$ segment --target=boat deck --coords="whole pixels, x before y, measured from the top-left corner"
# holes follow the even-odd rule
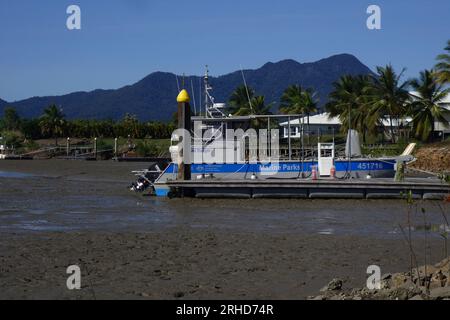
[[[348,199],[404,199],[410,191],[413,199],[442,200],[450,195],[450,185],[446,184],[435,178],[408,178],[401,182],[396,182],[391,178],[357,179],[349,179],[343,180],[327,178],[322,178],[318,180],[292,179],[236,180],[205,179],[200,180],[166,181],[166,185],[171,189],[173,195],[186,196],[201,198],[297,198]]]

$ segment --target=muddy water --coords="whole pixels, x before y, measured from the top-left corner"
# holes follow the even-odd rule
[[[408,207],[404,201],[357,200],[236,200],[163,199],[143,196],[129,191],[127,187],[133,179],[132,170],[145,168],[147,164],[102,162],[66,161],[1,161],[0,166],[0,230],[6,232],[81,231],[85,230],[150,232],[178,226],[186,226],[192,228],[215,228],[245,232],[249,231],[275,233],[324,234],[366,236],[381,238],[403,238],[401,226],[406,227]],[[410,211],[413,230],[416,234],[426,231],[437,238],[445,228],[443,212],[449,213],[449,208],[440,202],[425,202],[414,205]],[[425,217],[422,212],[421,207],[425,208]]]

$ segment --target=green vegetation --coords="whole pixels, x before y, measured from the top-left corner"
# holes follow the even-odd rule
[[[139,122],[134,115],[126,114],[121,121],[103,120],[66,120],[61,110],[57,106],[53,105],[46,108],[42,116],[35,119],[21,119],[14,108],[6,108],[3,116],[0,120],[0,137],[3,137],[2,142],[9,150],[13,150],[17,153],[24,153],[39,149],[39,144],[35,141],[54,139],[54,144],[58,146],[58,139],[62,138],[71,137],[73,141],[84,140],[84,143],[93,144],[93,138],[98,137],[97,146],[98,150],[114,150],[114,137],[118,138],[119,151],[123,151],[121,147],[128,144],[129,140],[133,140],[133,149],[140,156],[157,156],[166,153],[170,144],[169,138],[175,127],[175,123],[147,122]],[[125,151],[130,151],[128,147]]]
[[[398,143],[386,145],[363,145],[361,149],[362,153],[362,154],[373,157],[385,157],[396,156],[402,153],[405,149],[408,144],[404,142],[400,141]]]
[[[430,141],[434,130],[434,121],[447,122],[443,115],[448,111],[438,103],[450,92],[438,83],[435,74],[431,71],[426,70],[420,73],[420,78],[400,83],[401,72],[398,76],[390,64],[384,68],[377,67],[378,77],[344,76],[334,84],[334,90],[330,95],[330,100],[326,107],[331,116],[338,116],[343,123],[342,130],[347,131],[350,118],[352,127],[362,133],[363,141],[366,142],[366,134],[376,135],[384,120],[388,120],[388,127],[384,130],[390,137],[392,143],[396,143],[400,138],[416,137],[422,141]],[[401,120],[409,116],[413,118],[412,127],[407,127]],[[417,97],[410,97],[405,87],[410,87],[418,93]],[[395,124],[399,124],[396,131],[394,128]]]
[[[399,123],[401,119],[406,116],[406,107],[409,97],[407,90],[408,82],[401,82],[401,78],[405,68],[398,75],[390,64],[385,67],[377,67],[377,77],[373,77],[365,84],[363,98],[369,110],[369,117],[373,121],[369,125],[369,127],[373,126],[383,118],[387,118],[389,121],[390,134],[392,142],[396,143],[396,134],[394,131],[394,122]]]
[[[331,117],[339,117],[342,124],[341,130],[344,134],[350,127],[362,133],[363,144],[367,142],[367,133],[376,134],[376,125],[379,124],[379,115],[374,113],[370,114],[367,110],[368,98],[366,91],[370,83],[370,78],[367,76],[344,76],[333,84],[334,88],[330,95],[330,99],[326,106],[327,111],[329,112]]]
[[[449,94],[450,54],[441,54],[434,69],[422,71],[417,79],[402,81],[403,70],[398,74],[391,65],[376,68],[377,74],[373,76],[358,76],[344,75],[334,83],[326,108],[332,117],[340,117],[343,135],[350,127],[358,131],[362,136],[364,153],[375,156],[397,154],[402,151],[410,138],[416,138],[423,142],[433,141],[434,121],[449,125],[445,118],[449,111],[442,107],[441,103],[444,97]],[[174,120],[170,123],[154,122],[140,122],[135,115],[126,114],[121,121],[80,119],[76,120],[66,120],[62,111],[54,104],[45,109],[43,115],[36,119],[21,119],[14,108],[5,108],[3,116],[0,120],[0,135],[8,148],[29,150],[37,146],[32,140],[53,139],[58,146],[58,138],[68,137],[82,139],[90,139],[97,137],[102,149],[114,149],[114,137],[119,138],[119,145],[130,144],[124,140],[134,139],[133,150],[143,156],[152,156],[166,152],[169,145],[169,139],[176,126]],[[303,88],[299,85],[290,85],[282,95],[278,110],[283,114],[304,114],[307,118],[308,133],[310,115],[317,111],[318,101],[315,91],[311,88]],[[264,96],[257,96],[252,88],[241,85],[230,95],[228,112],[238,116],[271,114],[272,104],[267,104]],[[392,148],[367,147],[368,144],[378,144],[384,142],[385,136],[392,141]],[[252,119],[253,126],[257,128],[267,126],[265,118]],[[413,120],[407,124],[402,120],[410,116]],[[412,97],[408,92],[409,88],[418,93]],[[330,141],[331,137],[321,137],[322,141]],[[450,39],[445,50],[450,53]],[[277,120],[272,120],[271,127],[276,126]],[[312,134],[308,139],[317,140]]]
[[[6,130],[10,131],[13,130],[18,130],[20,127],[20,118],[17,112],[14,108],[8,107],[10,108],[5,108],[4,113],[4,114],[1,125],[5,131]]]
[[[309,118],[310,114],[317,111],[317,107],[318,101],[316,97],[316,94],[311,88],[305,89],[298,85],[290,85],[284,92],[281,97],[281,103],[279,109],[281,113],[286,114],[305,114]]]
[[[435,67],[438,79],[441,84],[446,84],[450,83],[450,40],[448,40],[445,49],[448,53],[446,54],[442,54],[437,57],[438,62]]]
[[[446,95],[450,93],[450,88],[446,87],[449,83],[450,57],[449,53],[437,56],[438,62],[434,69],[421,71],[418,79],[402,80],[404,69],[398,74],[390,63],[384,67],[376,67],[377,75],[344,75],[333,84],[333,90],[330,94],[326,109],[332,117],[338,117],[342,123],[341,132],[345,134],[349,128],[356,130],[361,134],[363,143],[367,145],[370,141],[383,142],[387,138],[396,146],[390,150],[365,149],[369,154],[376,156],[379,152],[383,155],[398,154],[399,149],[405,148],[405,141],[416,138],[423,142],[432,142],[435,122],[440,122],[445,126],[449,126],[445,116],[449,111],[443,107],[441,103]],[[281,114],[304,114],[307,118],[307,132],[309,132],[309,116],[317,110],[318,101],[315,91],[310,88],[305,89],[298,85],[292,85],[285,89],[280,101],[279,110]],[[229,112],[234,115],[270,114],[270,105],[265,105],[263,96],[255,96],[255,92],[252,88],[240,85],[232,94],[229,100]],[[409,88],[417,93],[413,96],[408,93]],[[445,50],[450,51],[450,40]],[[406,118],[412,118],[411,123],[405,122]]]
[[[136,152],[139,156],[144,157],[150,157],[155,156],[160,157],[168,155],[168,151],[170,144],[170,139],[144,139],[137,142],[136,148]]]
[[[309,119],[311,114],[317,111],[318,99],[316,98],[317,94],[311,88],[305,89],[298,85],[290,85],[284,92],[281,97],[281,103],[279,109],[281,113],[286,114],[299,114],[306,115],[307,119],[307,132],[310,132],[310,123]],[[308,133],[308,143],[310,143],[310,136]]]
[[[243,85],[236,88],[236,89],[232,94],[229,100],[229,104],[230,106],[228,112],[236,116],[257,115],[263,115],[270,114],[271,104],[266,104],[264,96],[255,96],[252,88]]]
[[[343,123],[342,130],[346,132],[349,124],[362,134],[364,143],[366,141],[366,134],[377,135],[381,126],[382,132],[387,133],[394,144],[400,139],[416,138],[424,142],[429,142],[433,139],[434,125],[436,120],[448,127],[448,122],[444,116],[450,112],[440,104],[446,95],[450,93],[450,88],[446,88],[449,82],[448,75],[450,55],[440,55],[436,70],[425,70],[421,72],[418,79],[412,79],[408,81],[401,81],[403,69],[398,75],[392,66],[378,67],[376,77],[354,76],[344,76],[334,83],[334,89],[330,96],[330,100],[326,107],[331,116],[338,116]],[[412,124],[405,124],[402,120],[408,117],[412,117]],[[407,92],[408,87],[414,90],[418,95],[412,96]],[[388,128],[383,128],[383,120],[388,120]],[[446,50],[450,49],[448,45]]]
[[[116,137],[129,137],[137,139],[149,138],[160,139],[169,138],[176,126],[172,123],[152,122],[139,122],[135,116],[127,114],[121,121],[105,120],[65,120],[64,114],[54,106],[50,106],[40,118],[36,119],[21,119],[17,114],[13,108],[6,108],[3,118],[0,118],[0,133],[7,131],[18,131],[27,139],[31,139],[36,140],[40,139],[72,137],[81,138],[103,137],[107,138]]]
[[[361,134],[363,143],[362,152],[367,155],[375,157],[384,156],[394,156],[402,153],[410,140],[418,139],[418,142],[432,142],[435,120],[448,125],[445,115],[449,112],[440,103],[450,91],[446,86],[449,82],[448,77],[450,55],[440,55],[436,70],[423,70],[417,79],[402,81],[404,69],[398,74],[390,63],[384,67],[376,67],[377,75],[343,76],[335,82],[325,110],[330,113],[330,117],[339,117],[342,124],[341,129],[341,135],[337,134],[335,139],[345,141],[345,134],[350,127]],[[317,110],[318,101],[314,90],[310,88],[306,89],[298,85],[292,85],[285,89],[280,101],[279,110],[281,114],[304,114],[307,118],[308,133],[309,131],[309,116]],[[233,115],[268,114],[268,108],[256,108],[248,102],[255,100],[255,91],[251,88],[242,85],[235,89],[229,100],[230,111]],[[307,145],[313,145],[319,140],[313,135],[308,135]],[[321,136],[320,140],[325,142],[332,141],[332,136]],[[407,90],[414,90],[418,95],[411,96]],[[392,142],[388,145],[384,144],[386,137]],[[407,118],[413,119],[410,123],[403,121]],[[450,40],[446,50],[450,51]]]
[[[245,110],[249,110],[250,109],[249,102],[254,96],[254,90],[251,88],[244,85],[240,85],[242,86],[237,87],[233,93],[232,93],[230,98],[229,101],[229,107],[228,112],[231,114],[236,115],[239,113],[241,109]]]
[[[435,120],[445,123],[446,121],[444,114],[448,111],[438,104],[450,91],[450,88],[444,89],[443,86],[438,81],[436,74],[432,71],[425,70],[420,73],[420,78],[412,80],[411,83],[412,88],[419,93],[420,97],[415,101],[411,102],[410,106],[411,108],[411,114],[413,117],[413,123],[414,133],[416,137],[424,141],[428,140],[434,129]]]
[[[40,119],[39,125],[43,134],[48,135],[55,139],[55,145],[58,145],[58,138],[64,133],[64,129],[65,125],[64,115],[61,110],[58,109],[56,105],[52,105],[45,109],[43,114]]]
[[[4,144],[13,149],[18,149],[21,147],[24,140],[22,135],[17,131],[3,131],[1,135],[3,139]]]
[[[271,113],[272,104],[266,104],[264,96],[255,96],[252,88],[241,85],[235,89],[231,96],[229,100],[229,107],[227,112],[235,116],[262,115],[267,115]],[[267,126],[266,119],[257,118],[257,119],[252,120],[252,126],[256,129]]]

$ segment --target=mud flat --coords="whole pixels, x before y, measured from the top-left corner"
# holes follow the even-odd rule
[[[149,233],[106,233],[102,232],[44,233],[30,235],[4,234],[0,235],[0,299],[127,299],[131,298],[146,299],[303,299],[316,292],[333,277],[344,279],[349,286],[365,283],[367,265],[377,264],[387,273],[408,267],[409,256],[405,245],[402,241],[340,236],[287,234],[279,235],[268,235],[261,233],[240,233],[215,230],[194,230],[187,228],[174,228],[163,232]],[[66,287],[66,267],[74,264],[80,265],[82,272],[82,290],[70,292]],[[433,258],[437,259],[442,252],[442,242],[432,240]]]
[[[406,202],[398,200],[385,201],[369,200],[279,200],[263,199],[237,200],[161,199],[145,197],[129,192],[126,187],[132,179],[131,170],[145,168],[145,164],[104,162],[65,161],[0,162],[0,172],[7,173],[0,177],[0,299],[263,299],[304,299],[316,293],[331,279],[339,277],[350,287],[359,287],[367,278],[367,266],[374,264],[379,265],[383,274],[408,269],[410,258],[408,246],[399,230],[406,222]],[[449,212],[447,203],[428,201],[418,202],[411,212],[413,245],[420,264],[424,247],[428,246],[428,263],[443,259],[444,243],[439,233],[446,231],[441,211]],[[79,264],[82,274],[82,290],[71,291],[66,288],[67,266]],[[426,226],[421,209],[422,205],[426,208]]]
[[[81,179],[85,178],[90,179],[108,180],[124,182],[129,182],[132,177],[129,172],[138,169],[144,169],[148,167],[149,163],[120,163],[112,161],[94,161],[72,160],[41,160],[27,161],[5,160],[0,162],[0,172],[14,172],[27,173],[39,177],[64,178]]]

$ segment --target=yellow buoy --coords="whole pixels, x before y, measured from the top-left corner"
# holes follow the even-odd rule
[[[177,102],[180,103],[188,103],[190,100],[190,98],[188,93],[184,88],[179,94],[177,98]]]

